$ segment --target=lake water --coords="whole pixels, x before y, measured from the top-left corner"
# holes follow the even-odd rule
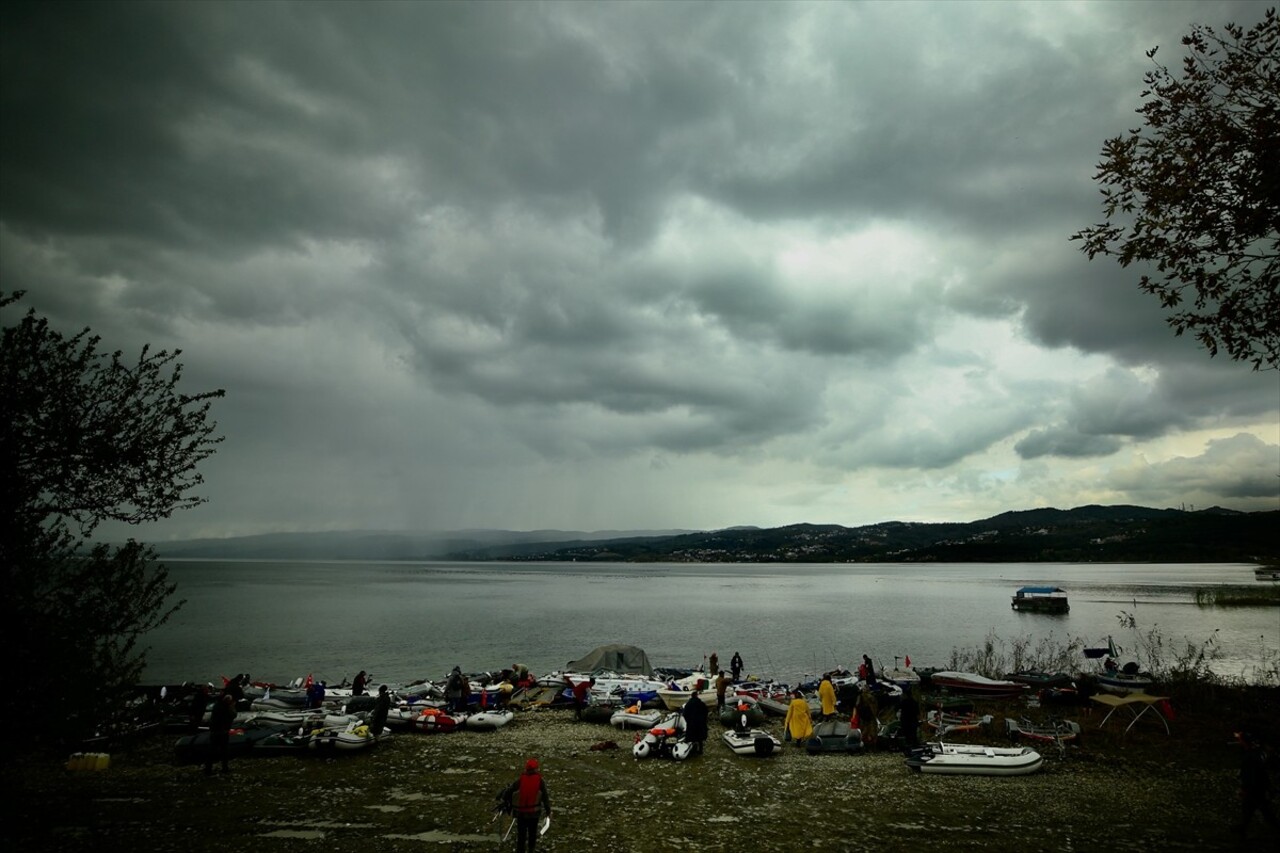
[[[1213,667],[1224,674],[1245,674],[1280,647],[1280,616],[1275,608],[1199,608],[1194,602],[1194,586],[1256,583],[1250,566],[1242,564],[852,564],[829,565],[234,561],[165,561],[185,606],[146,640],[150,648],[145,679],[151,682],[203,681],[248,670],[255,679],[283,682],[308,673],[335,683],[363,669],[392,684],[442,676],[456,664],[466,671],[495,670],[519,661],[538,673],[557,669],[601,644],[619,642],[644,647],[654,665],[693,666],[714,650],[723,666],[737,650],[751,674],[791,681],[841,665],[853,667],[865,652],[883,667],[908,654],[917,666],[944,666],[953,649],[978,647],[991,632],[1003,640],[1084,638],[1088,645],[1105,645],[1108,637],[1131,649],[1135,637],[1116,617],[1131,612],[1144,632],[1154,627],[1177,647],[1215,637],[1224,657]],[[1070,594],[1071,611],[1067,615],[1019,614],[1009,607],[1013,591],[1027,584],[1061,586]]]

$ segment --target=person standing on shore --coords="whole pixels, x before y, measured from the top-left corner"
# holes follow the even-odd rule
[[[712,651],[709,658],[708,669],[708,673],[712,678],[718,673],[718,656],[716,652]]]
[[[229,739],[231,726],[236,714],[234,697],[225,692],[216,703],[211,713],[209,741],[209,750],[206,756],[204,775],[212,775],[214,760],[220,760],[223,772],[229,772]]]
[[[861,732],[862,742],[867,749],[873,749],[877,744],[879,725],[877,703],[870,689],[865,687],[860,693],[855,712],[858,726]]]
[[[829,674],[825,674],[822,679],[819,686],[819,695],[822,705],[822,719],[826,720],[831,718],[835,715],[837,703],[835,690]]]
[[[1270,756],[1252,731],[1245,730],[1237,733],[1237,739],[1242,751],[1240,773],[1241,822],[1239,828],[1239,838],[1243,842],[1247,835],[1255,811],[1259,812],[1273,832],[1280,831],[1280,824],[1271,808],[1269,801],[1270,783]]]
[[[730,668],[732,679],[735,684],[739,682],[744,666],[741,655],[736,650],[731,659]]]
[[[461,671],[460,666],[455,665],[446,682],[445,693],[446,702],[450,711],[457,713],[465,711],[470,691],[468,681]]]
[[[188,728],[191,734],[197,733],[203,720],[204,714],[209,702],[211,685],[206,685],[197,686],[192,695],[188,709],[189,724]]]
[[[387,684],[382,684],[379,688],[374,707],[370,715],[368,723],[370,731],[375,738],[379,736],[385,728],[390,706],[390,696]]]
[[[573,700],[573,704],[576,720],[581,721],[583,711],[588,703],[590,690],[595,684],[597,680],[593,677],[575,684],[567,675],[564,679],[571,689]]]
[[[368,681],[367,671],[361,670],[356,676],[352,684],[352,696],[359,696],[364,695]]]
[[[918,744],[918,723],[919,705],[912,687],[908,686],[904,689],[900,705],[900,728],[905,750],[914,749]]]
[[[862,657],[863,662],[859,667],[859,677],[870,687],[874,687],[876,680],[876,675],[874,666],[868,655],[864,654]]]
[[[539,835],[537,823],[539,815],[544,812],[547,818],[551,818],[552,810],[545,782],[540,774],[538,760],[530,758],[526,763],[524,770],[517,780],[505,789],[501,796],[504,806],[514,817],[517,828],[517,853],[534,853]]]
[[[807,740],[815,735],[812,724],[810,706],[800,690],[795,690],[784,721],[786,739],[793,741],[799,746],[803,746]]]
[[[693,754],[701,756],[708,733],[708,709],[695,690],[681,709],[681,714],[685,722],[685,738],[693,744]]]
[[[726,675],[722,669],[717,674],[715,685],[717,701],[717,713],[722,714],[726,704],[726,699],[727,689],[730,683],[730,679]]]

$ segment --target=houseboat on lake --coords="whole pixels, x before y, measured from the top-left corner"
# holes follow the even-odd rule
[[[1035,587],[1027,586],[1019,589],[1012,598],[1012,607],[1015,611],[1026,612],[1051,613],[1068,613],[1070,608],[1066,591],[1056,587]]]

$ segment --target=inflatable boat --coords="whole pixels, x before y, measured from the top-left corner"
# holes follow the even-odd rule
[[[693,753],[693,743],[682,739],[686,723],[680,714],[669,714],[637,739],[633,747],[633,756],[638,759],[656,757],[683,761]]]
[[[625,730],[629,728],[640,729],[647,729],[655,727],[661,718],[661,712],[656,710],[642,710],[639,705],[633,705],[616,710],[609,719],[610,724]]]
[[[722,734],[722,740],[731,751],[738,755],[762,757],[768,757],[781,751],[782,743],[778,738],[766,731],[752,728],[745,730],[729,729]]]
[[[465,717],[465,726],[468,730],[481,731],[493,731],[510,723],[514,717],[514,712],[507,710],[489,710],[471,714]]]
[[[935,774],[1008,776],[1025,775],[1038,771],[1044,762],[1040,753],[1026,747],[1005,748],[977,745],[962,745],[933,742],[912,751],[905,763],[912,771]]]

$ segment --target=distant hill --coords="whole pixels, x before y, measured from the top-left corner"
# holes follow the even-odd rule
[[[974,522],[928,523],[891,521],[851,528],[835,525],[796,524],[777,528],[737,527],[714,531],[538,531],[472,530],[437,532],[352,531],[280,534],[161,543],[155,546],[161,558],[364,560],[467,560],[692,562],[1241,562],[1276,560],[1280,555],[1280,512],[1243,513],[1216,507],[1197,511],[1094,505],[1065,510],[1046,508],[1007,512]]]
[[[853,528],[831,525],[800,524],[771,529],[737,528],[664,537],[598,541],[538,551],[524,548],[518,553],[497,547],[451,554],[454,559],[608,560],[646,562],[1243,562],[1274,559],[1280,552],[1280,512],[1244,513],[1217,508],[1195,511],[1124,506],[1087,506],[1068,510],[1049,508],[1010,512],[968,523],[910,523],[893,521]]]
[[[646,531],[598,531],[590,532],[554,530],[516,531],[478,529],[440,532],[370,531],[333,531],[277,533],[239,537],[209,538],[153,543],[160,558],[177,559],[299,559],[322,560],[386,560],[390,561],[442,559],[460,552],[481,553],[491,548],[504,553],[521,554],[599,540],[623,540],[632,536],[665,537],[690,532],[683,530]]]

